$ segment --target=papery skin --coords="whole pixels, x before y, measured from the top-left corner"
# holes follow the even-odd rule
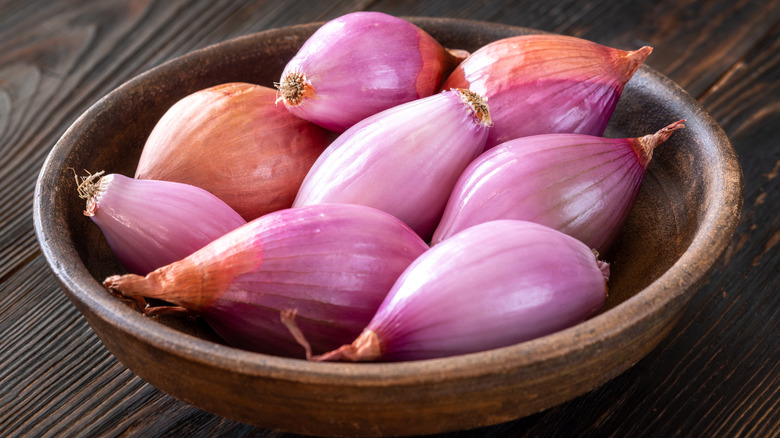
[[[218,196],[248,221],[264,214],[291,206],[301,182],[316,159],[332,139],[332,134],[323,128],[294,116],[275,103],[276,93],[274,89],[253,84],[236,82],[218,85],[190,94],[173,105],[160,119],[147,139],[135,173],[135,178],[175,181],[198,186]]]
[[[428,248],[427,244],[401,221],[386,213],[365,206],[329,204],[279,210],[252,221],[215,241],[187,258],[161,268],[144,277],[130,275],[109,277],[104,282],[109,289],[130,298],[139,296],[164,300],[202,315],[212,328],[231,345],[252,351],[303,358],[304,351],[281,321],[280,312],[295,309],[301,327],[306,333],[314,351],[326,351],[353,339],[371,318],[397,278],[409,264]]]
[[[286,66],[282,74],[279,86],[283,88],[287,75],[301,73],[307,86],[300,104],[290,99],[282,99],[286,107],[294,114],[333,131],[342,132],[367,117],[394,106],[436,93],[446,77],[462,58],[458,58],[444,48],[432,37],[414,24],[403,19],[382,13],[361,11],[344,15],[326,23],[311,36]]]
[[[351,203],[371,206],[392,214],[401,219],[425,239],[430,237],[443,211],[450,193],[458,177],[468,164],[482,152],[489,130],[489,114],[487,120],[479,119],[472,108],[465,104],[460,91],[452,90],[395,107],[363,120],[339,136],[317,160],[304,180],[293,205],[298,206],[326,203]]]
[[[86,213],[101,230],[112,251],[129,272],[144,275],[160,267],[181,259],[200,249],[213,240],[246,223],[242,217],[217,197],[202,189],[186,184],[164,181],[134,179],[120,174],[108,174],[100,179],[95,192],[87,201]]]
[[[540,134],[564,132],[602,136],[626,84],[653,49],[647,46],[634,51],[625,51],[608,47],[580,38],[560,35],[534,34],[506,38],[491,43],[474,52],[459,65],[443,84],[442,89],[467,88],[486,97],[495,123],[485,149],[515,138]]]
[[[336,360],[363,361],[399,361],[437,358],[477,352],[516,344],[570,327],[595,315],[605,304],[609,265],[599,260],[589,248],[575,239],[545,226],[524,221],[498,220],[474,226],[433,247],[412,263],[399,278],[374,317],[354,343],[312,358],[319,361]]]
[[[453,190],[444,213],[430,242],[434,245],[470,226],[496,219],[528,220],[548,226],[570,235],[603,254],[609,250],[634,205],[655,147],[666,141],[673,132],[684,127],[682,120],[669,125],[656,133],[639,138],[606,138],[580,134],[547,134],[524,137],[506,142],[488,150],[470,164],[460,177]]]

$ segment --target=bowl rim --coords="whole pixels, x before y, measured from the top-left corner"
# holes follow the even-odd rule
[[[35,232],[42,251],[55,277],[76,306],[86,306],[107,323],[187,360],[230,371],[240,370],[244,375],[327,385],[336,377],[344,384],[355,386],[388,386],[443,382],[495,373],[557,358],[577,350],[586,350],[628,329],[673,303],[679,305],[696,285],[702,282],[735,232],[742,206],[743,178],[737,155],[723,130],[693,97],[671,80],[646,65],[642,65],[635,75],[645,75],[668,86],[696,110],[696,116],[718,145],[717,167],[711,171],[718,178],[717,184],[730,190],[715,191],[706,215],[695,231],[695,237],[679,259],[662,275],[641,291],[613,308],[570,328],[520,344],[474,353],[444,358],[392,363],[322,363],[251,352],[205,340],[152,321],[110,295],[89,273],[70,240],[61,248],[47,243],[61,241],[68,235],[54,217],[42,215],[42,209],[58,191],[48,183],[57,165],[68,153],[68,146],[100,110],[100,104],[143,80],[213,52],[261,35],[281,34],[295,28],[313,28],[323,24],[319,22],[270,29],[219,42],[171,59],[128,80],[93,104],[70,125],[49,153],[39,174],[35,189],[33,211]],[[444,23],[455,25],[486,26],[530,33],[543,32],[534,29],[471,19],[404,17],[421,26]],[[63,265],[68,256],[81,261],[75,266]]]

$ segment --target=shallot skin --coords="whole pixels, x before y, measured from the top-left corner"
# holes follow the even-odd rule
[[[323,128],[292,115],[280,105],[275,105],[276,91],[271,88],[248,83],[236,82],[222,84],[197,91],[176,102],[158,121],[146,141],[135,174],[135,178],[173,181],[190,184],[207,190],[226,202],[246,220],[252,220],[264,214],[291,206],[301,182],[311,166],[332,139],[333,135]]]
[[[606,138],[581,134],[545,134],[514,139],[489,149],[471,163],[460,177],[453,190],[444,212],[430,243],[434,245],[473,225],[497,219],[512,219],[536,222],[556,229],[574,237],[601,253],[606,253],[612,245],[636,200],[654,149],[669,138],[673,132],[684,127],[683,120],[670,124],[653,134],[638,138]]]
[[[95,183],[90,190],[83,183],[80,187],[87,199],[86,215],[99,227],[114,254],[129,272],[144,275],[160,267],[184,258],[224,234],[247,223],[240,215],[214,195],[200,188],[186,184],[164,181],[134,179],[120,174],[110,174],[101,177],[97,182],[85,178],[87,184]]]
[[[652,50],[648,45],[634,51],[623,51],[580,38],[561,35],[535,34],[511,37],[492,42],[472,53],[456,68],[443,84],[442,89],[467,88],[486,97],[490,106],[495,125],[491,131],[486,148],[523,136],[562,132],[602,136],[621,95],[624,87]]]
[[[399,278],[367,327],[353,343],[319,356],[313,356],[312,360],[399,361],[439,358],[482,351],[520,343],[570,327],[595,315],[605,304],[609,265],[599,260],[589,248],[575,239],[545,226],[524,221],[498,220],[474,226],[433,247],[412,263]]]
[[[440,218],[451,191],[458,177],[468,164],[482,152],[490,127],[489,109],[479,106],[480,98],[467,91],[450,90],[438,94],[394,107],[363,120],[339,136],[316,161],[301,185],[293,206],[299,206],[323,203],[352,203],[370,206],[390,213],[401,219],[425,239],[429,239]],[[472,106],[470,99],[476,99],[477,106]]]
[[[436,93],[446,77],[460,60],[419,27],[406,20],[383,13],[362,11],[344,15],[326,23],[311,36],[285,67],[279,85],[280,99],[293,114],[336,132],[342,132],[359,121],[388,108]]]
[[[160,299],[190,310],[202,316],[218,335],[233,346],[248,350],[285,356],[301,356],[303,350],[280,319],[281,311],[296,310],[302,328],[306,331],[314,351],[326,351],[353,339],[371,318],[397,278],[410,263],[429,248],[427,244],[401,221],[390,215],[367,206],[329,204],[280,210],[261,217],[223,236],[186,258],[161,268],[144,277],[129,275],[108,277],[104,283],[109,289],[129,298],[143,297]]]

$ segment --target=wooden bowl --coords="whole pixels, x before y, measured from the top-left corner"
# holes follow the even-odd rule
[[[132,175],[146,137],[162,114],[176,101],[194,91],[224,82],[241,81],[271,86],[295,51],[320,24],[311,24],[261,32],[211,46],[172,60],[131,80],[97,102],[69,128],[52,150],[40,173],[34,200],[36,232],[44,254],[62,288],[109,350],[126,366],[160,390],[212,413],[252,425],[305,434],[359,436],[430,434],[496,424],[532,414],[574,398],[610,380],[640,360],[669,333],[736,230],[742,203],[742,176],[737,157],[723,131],[692,97],[664,76],[644,65],[629,82],[609,126],[608,136],[633,137],[651,133],[675,120],[687,119],[686,126],[655,152],[636,205],[610,257],[613,266],[608,303],[602,314],[572,328],[525,343],[478,353],[434,360],[367,364],[317,363],[253,353],[223,345],[202,323],[173,319],[154,320],[144,316],[109,294],[100,283],[106,276],[124,272],[95,225],[81,213],[85,204],[77,197],[72,168]],[[409,18],[447,46],[471,51],[494,40],[535,30],[466,20]]]

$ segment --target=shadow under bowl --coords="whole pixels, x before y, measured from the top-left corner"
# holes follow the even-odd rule
[[[643,65],[626,87],[607,131],[610,137],[635,137],[654,132],[674,121],[687,118],[686,126],[655,152],[635,206],[611,254],[610,294],[604,312],[574,327],[518,345],[449,358],[401,363],[317,363],[247,352],[223,344],[204,326],[187,320],[146,318],[107,292],[100,282],[107,276],[125,272],[108,247],[98,228],[82,214],[84,203],[77,195],[71,168],[132,176],[147,135],[164,112],[178,100],[202,88],[238,80],[272,87],[289,59],[320,24],[310,24],[266,31],[227,41],[181,56],[132,79],[97,102],[72,125],[53,148],[39,175],[34,202],[35,229],[43,252],[59,284],[108,349],[132,371],[162,391],[206,411],[249,424],[303,434],[379,436],[425,434],[467,429],[518,419],[575,398],[622,373],[652,350],[670,331],[735,232],[742,206],[742,173],[735,152],[720,127],[691,96],[666,77]],[[447,47],[472,51],[493,40],[537,31],[529,29],[468,20],[409,18]]]

